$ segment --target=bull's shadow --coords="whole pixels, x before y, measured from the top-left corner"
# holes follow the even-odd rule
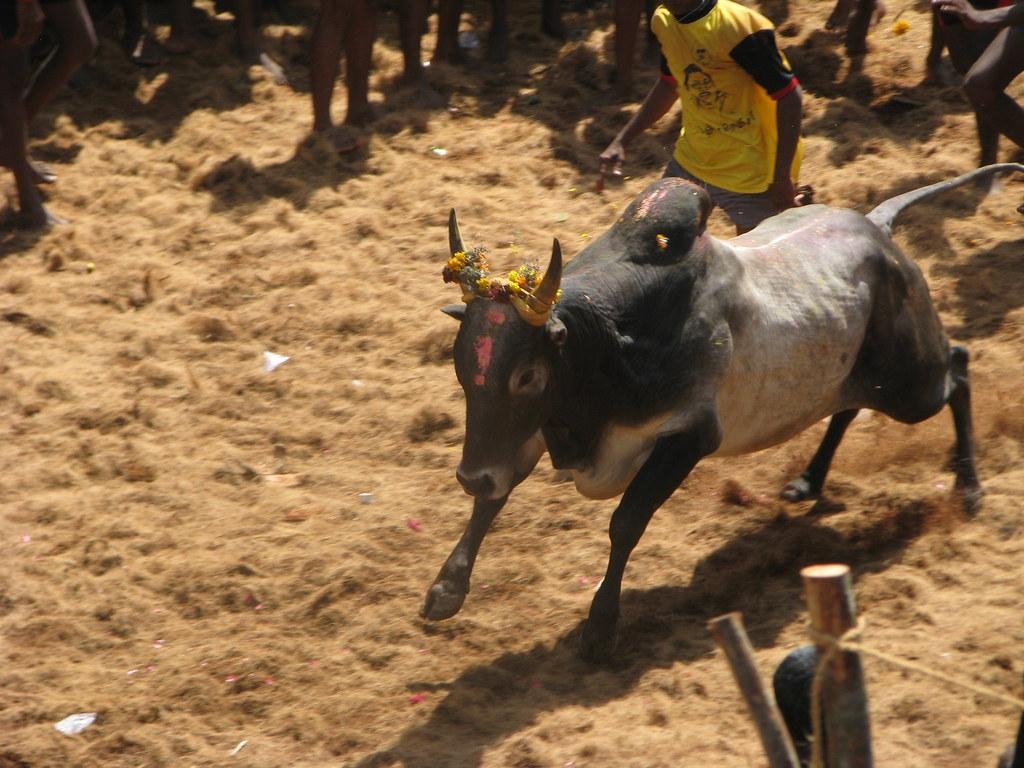
[[[448,684],[409,682],[410,692],[444,693],[428,721],[408,729],[393,742],[346,764],[350,768],[381,768],[392,765],[407,768],[478,768],[490,748],[536,721],[540,715],[572,706],[594,707],[628,694],[651,669],[666,669],[700,659],[715,648],[705,622],[729,610],[742,610],[750,638],[756,646],[772,646],[781,630],[803,613],[799,568],[822,561],[850,563],[855,573],[884,570],[924,528],[937,507],[924,502],[894,502],[854,532],[842,533],[817,522],[813,514],[793,518],[782,512],[766,523],[737,536],[698,562],[689,585],[624,591],[622,603],[621,640],[611,667],[596,667],[579,660],[576,653],[583,622],[548,645],[539,643],[527,651],[503,654],[490,664],[473,666]]]

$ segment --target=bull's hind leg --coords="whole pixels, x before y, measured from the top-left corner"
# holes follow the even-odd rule
[[[956,476],[955,488],[962,498],[964,510],[969,513],[975,512],[980,505],[983,494],[976,472],[974,456],[970,390],[968,370],[968,351],[959,345],[951,348],[950,370],[952,381],[952,387],[948,400],[954,423],[956,438],[952,468]]]
[[[819,497],[836,450],[844,435],[846,430],[858,412],[858,408],[835,413],[830,420],[825,436],[811,460],[799,477],[786,485],[781,493],[782,498],[794,502]]]

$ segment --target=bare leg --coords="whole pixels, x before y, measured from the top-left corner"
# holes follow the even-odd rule
[[[236,36],[236,43],[242,60],[250,64],[258,64],[266,70],[276,84],[281,85],[287,85],[287,78],[282,67],[261,48],[256,13],[256,0],[235,0],[234,5]]]
[[[18,195],[20,216],[25,225],[32,228],[46,227],[64,221],[46,210],[41,196],[35,185],[35,177],[27,153],[27,135],[24,105],[22,95],[28,82],[29,68],[26,49],[10,42],[0,40],[0,148],[3,164],[13,172]]]
[[[462,57],[458,41],[458,32],[463,4],[463,0],[438,0],[438,21],[437,38],[434,57],[441,61],[454,64],[460,62]]]
[[[71,75],[91,58],[97,46],[97,39],[90,17],[82,0],[68,0],[67,2],[47,3],[43,7],[47,20],[55,27],[59,42],[56,52],[43,66],[32,81],[24,100],[26,118],[29,123],[67,82]]]
[[[404,58],[404,70],[402,79],[407,84],[418,84],[424,80],[424,74],[421,58],[421,38],[424,32],[425,22],[427,15],[427,0],[400,0],[399,21],[401,45]]]
[[[988,48],[994,45],[994,36],[990,33],[969,30],[960,25],[942,27],[944,41],[949,52],[951,61],[957,72],[965,77],[965,91],[970,99],[970,92],[967,92],[966,76],[974,69]],[[974,108],[979,145],[979,166],[987,165],[995,162],[998,155],[999,129],[992,120],[993,112],[981,108],[971,100]],[[992,178],[988,177],[978,184],[985,189],[991,185]],[[980,81],[984,82],[985,76],[979,76]],[[983,67],[981,71],[988,71]]]
[[[349,125],[361,126],[371,121],[373,115],[368,102],[369,74],[372,63],[372,51],[376,30],[376,7],[373,0],[354,0],[355,9],[344,36],[346,56],[346,84],[348,91],[348,105],[345,122]]]
[[[314,132],[325,132],[330,130],[333,125],[330,112],[331,101],[335,83],[339,72],[341,48],[345,32],[346,15],[351,4],[342,0],[321,0],[320,12],[311,36],[310,67],[310,79],[312,102],[314,117],[313,128]]]
[[[190,52],[195,49],[196,45],[192,35],[191,22],[190,17],[192,10],[191,0],[169,0],[170,26],[170,34],[163,46],[167,51],[177,54]]]
[[[159,64],[161,60],[160,49],[156,42],[151,35],[148,28],[145,0],[122,0],[122,7],[125,18],[125,25],[122,38],[122,46],[131,61],[140,66],[151,66]]]
[[[615,27],[614,34],[616,69],[616,93],[621,98],[628,96],[633,83],[633,73],[635,62],[636,35],[641,13],[641,0],[614,0],[614,19]]]
[[[1024,109],[1006,94],[1005,90],[1013,79],[1024,70],[1024,27],[1010,27],[1000,31],[992,42],[979,57],[965,77],[964,90],[978,114],[984,113],[988,123],[1020,147],[1024,149]]]

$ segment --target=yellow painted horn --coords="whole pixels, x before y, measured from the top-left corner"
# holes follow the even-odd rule
[[[522,318],[528,323],[535,326],[543,326],[549,318],[553,307],[558,297],[562,272],[562,256],[559,242],[556,238],[553,242],[552,254],[548,267],[538,287],[531,293],[524,292],[510,296],[510,301]]]

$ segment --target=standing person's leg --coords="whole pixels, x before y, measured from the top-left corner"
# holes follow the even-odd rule
[[[978,114],[984,112],[989,124],[1019,146],[1024,149],[1024,109],[1005,92],[1011,81],[1024,70],[1024,27],[1009,27],[1002,29],[965,75],[964,90]]]
[[[35,185],[36,175],[31,167],[27,152],[27,134],[23,95],[29,79],[28,53],[26,49],[7,40],[0,39],[0,136],[2,140],[2,164],[11,170],[15,178],[21,219],[29,227],[42,227],[64,222],[61,218],[50,213],[43,204],[43,199]]]
[[[284,85],[288,82],[283,68],[268,54],[261,47],[259,30],[257,0],[235,0],[233,7],[235,18],[236,42],[239,54],[244,62],[261,66],[266,70],[277,85]]]
[[[145,0],[121,0],[125,23],[122,39],[122,46],[130,61],[140,66],[152,66],[161,63],[160,48],[155,41],[149,31]]]
[[[39,112],[59,91],[76,71],[92,57],[97,45],[96,35],[89,15],[83,0],[52,0],[42,4],[46,19],[54,26],[59,43],[56,52],[44,64],[34,77],[24,99],[26,120],[30,123]]]
[[[941,15],[943,40],[955,70],[964,77],[971,70],[993,40],[992,33],[970,30],[963,26],[956,17],[948,14]],[[979,144],[979,167],[996,162],[998,155],[999,130],[991,120],[987,112],[973,105]]]
[[[354,0],[352,4],[352,14],[344,35],[344,43],[346,55],[346,85],[348,92],[348,103],[345,121],[347,125],[363,126],[372,119],[372,112],[368,102],[369,75],[372,64],[372,52],[376,31],[376,6],[374,0]]]
[[[419,84],[424,78],[421,56],[421,38],[425,31],[427,14],[427,0],[399,0],[399,29],[404,61],[403,81],[408,84]]]
[[[193,51],[197,47],[192,32],[191,16],[192,12],[192,0],[168,0],[168,9],[170,17],[170,33],[162,46],[171,53],[179,54]]]
[[[346,20],[352,11],[353,0],[321,0],[319,14],[311,36],[310,63],[310,80],[312,103],[314,117],[313,128],[314,132],[325,132],[332,129],[331,102],[336,80],[339,74],[342,43],[345,36]]]

